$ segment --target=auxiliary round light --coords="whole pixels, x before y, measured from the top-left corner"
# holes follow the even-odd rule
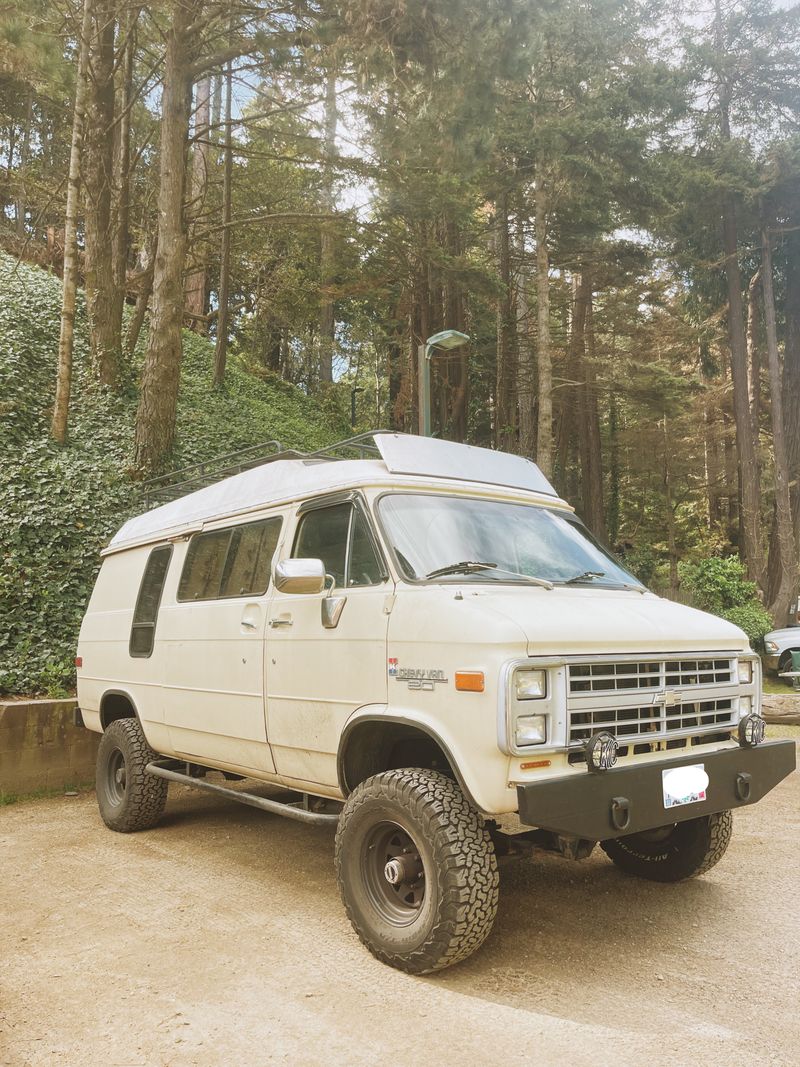
[[[619,745],[617,739],[608,732],[598,732],[591,737],[586,744],[585,756],[588,769],[593,772],[601,772],[611,769],[617,762]]]
[[[740,722],[738,728],[738,734],[740,743],[747,747],[754,747],[762,743],[765,738],[765,720],[758,714],[752,713],[745,716]]]

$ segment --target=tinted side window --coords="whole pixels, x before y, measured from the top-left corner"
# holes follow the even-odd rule
[[[157,547],[151,551],[146,564],[134,612],[129,645],[130,656],[146,658],[152,654],[158,611],[172,551],[172,545]]]
[[[292,554],[294,558],[313,558],[322,560],[327,573],[332,574],[338,587],[366,586],[380,583],[383,578],[382,568],[372,540],[367,522],[359,510],[349,503],[312,510],[302,517]]]
[[[262,595],[268,588],[270,576],[270,564],[276,548],[282,520],[276,517],[236,527],[194,535],[191,540],[182,571],[177,597],[179,601],[205,600],[230,597]]]
[[[333,575],[338,586],[344,585],[348,537],[352,504],[344,503],[330,507],[321,508],[308,512],[301,520],[292,555],[296,558],[322,559],[327,573]]]
[[[192,537],[182,571],[177,597],[178,601],[207,599],[217,597],[219,589],[231,534],[230,529],[198,534]]]
[[[262,595],[269,586],[271,562],[277,546],[281,525],[279,517],[233,529],[220,590],[221,597]]]

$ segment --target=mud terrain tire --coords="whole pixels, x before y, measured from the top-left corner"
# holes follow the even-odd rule
[[[727,849],[732,833],[732,818],[730,810],[701,817],[660,829],[604,841],[600,845],[615,865],[628,874],[656,882],[669,883],[679,882],[704,874],[719,862]]]
[[[470,956],[489,935],[498,907],[499,879],[494,848],[481,816],[473,809],[456,783],[440,773],[419,769],[398,769],[379,774],[362,782],[350,795],[340,817],[336,838],[335,859],[339,886],[346,912],[361,941],[381,961],[407,973],[424,974],[447,967]]]
[[[96,793],[101,816],[106,825],[114,831],[126,833],[147,829],[154,825],[163,813],[166,802],[168,785],[167,781],[147,773],[144,767],[157,756],[148,746],[138,720],[133,717],[113,721],[105,731],[99,745],[96,768]]]

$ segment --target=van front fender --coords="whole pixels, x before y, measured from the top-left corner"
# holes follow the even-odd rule
[[[515,811],[517,806],[516,791],[508,785],[508,759],[498,749],[494,749],[493,758],[483,760],[479,768],[476,758],[469,759],[458,739],[439,722],[434,723],[416,708],[398,708],[394,705],[390,713],[386,705],[366,705],[353,713],[347,722],[341,735],[337,757],[337,772],[340,789],[346,797],[352,789],[347,776],[349,748],[360,732],[371,726],[378,728],[405,727],[422,735],[434,743],[441,751],[460,787],[469,801],[477,810],[486,815]],[[378,766],[373,773],[387,768]]]

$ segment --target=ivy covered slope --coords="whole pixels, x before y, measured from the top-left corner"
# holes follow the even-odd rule
[[[75,368],[68,448],[59,448],[49,439],[49,420],[54,392],[61,292],[59,280],[38,268],[19,265],[0,253],[0,693],[65,693],[74,685],[73,660],[79,625],[99,564],[99,552],[124,520],[143,509],[141,489],[128,473],[137,396],[133,386],[122,397],[113,397],[93,383],[88,364],[86,321],[81,299],[76,325]],[[223,393],[210,392],[213,349],[209,342],[188,332],[184,334],[184,355],[174,463],[176,467],[275,438],[287,447],[314,448],[347,435],[347,427],[292,385],[249,373],[237,358],[230,359]],[[131,367],[131,381],[139,376]]]

